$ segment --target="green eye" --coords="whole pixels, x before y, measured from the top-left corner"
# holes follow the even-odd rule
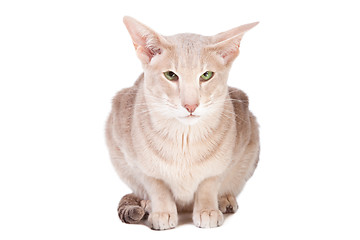
[[[174,72],[170,71],[166,71],[168,72],[164,72],[164,76],[169,80],[171,81],[175,81],[178,80],[178,77]]]
[[[204,81],[208,81],[209,80],[213,77],[214,73],[215,72],[210,71],[206,71],[202,76],[201,74],[200,80]]]

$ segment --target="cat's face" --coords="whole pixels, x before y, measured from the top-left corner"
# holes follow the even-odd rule
[[[202,118],[219,113],[227,95],[227,79],[231,64],[239,52],[239,44],[244,32],[256,25],[257,23],[245,25],[217,35],[210,37],[193,34],[181,34],[165,37],[154,32],[154,31],[131,18],[125,16],[124,21],[132,38],[137,54],[143,65],[145,77],[145,97],[150,110],[170,119],[176,119],[185,124],[194,124]]]

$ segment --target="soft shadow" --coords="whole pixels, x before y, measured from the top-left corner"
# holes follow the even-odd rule
[[[190,224],[192,224],[193,220],[192,222],[192,213],[181,213],[177,216],[179,217],[178,222],[178,226]]]
[[[180,213],[178,216],[178,223],[177,228],[178,226],[189,225],[193,225],[192,214],[192,213],[188,212],[190,213]],[[137,224],[142,225],[148,227],[150,230],[151,228],[151,227],[148,220],[147,219],[148,216],[147,216]],[[225,222],[228,220],[226,219],[230,217],[234,214],[230,213],[228,214],[224,214],[224,222]]]
[[[178,226],[185,225],[193,225],[192,214],[193,213],[181,213],[177,216],[179,217],[178,222]],[[230,217],[234,214],[232,213],[226,213],[228,214],[223,214],[224,218],[224,223],[227,219],[228,218]]]

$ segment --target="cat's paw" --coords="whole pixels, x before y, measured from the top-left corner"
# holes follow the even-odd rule
[[[121,221],[125,223],[134,224],[139,223],[143,217],[144,217],[145,213],[144,209],[139,206],[124,206],[118,209],[118,215]]]
[[[177,213],[159,212],[151,212],[148,219],[152,229],[157,230],[164,230],[174,228],[176,227],[178,222],[178,218]]]
[[[219,206],[219,208],[222,213],[234,213],[237,211],[238,207],[236,199],[232,194],[227,194],[220,196],[218,200]]]
[[[145,212],[149,214],[151,211],[151,204],[150,200],[141,200],[140,203],[141,207],[145,210]]]
[[[196,226],[202,228],[211,228],[221,226],[224,220],[224,218],[222,213],[220,210],[216,209],[208,210],[210,209],[205,209],[198,211],[194,211],[193,216],[193,221]]]

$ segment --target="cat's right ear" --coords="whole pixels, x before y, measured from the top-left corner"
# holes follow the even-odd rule
[[[236,28],[234,28],[225,32],[220,33],[212,37],[212,40],[213,44],[209,46],[208,46],[207,50],[216,52],[221,58],[222,59],[224,64],[226,65],[231,64],[234,59],[238,56],[239,52],[240,42],[242,39],[244,34],[251,29],[256,26],[259,22],[253,22],[255,23],[246,24]]]
[[[157,55],[161,54],[168,42],[159,34],[158,34],[150,28],[139,22],[133,18],[126,15],[123,19],[125,25],[131,37],[138,57],[143,64],[147,64]]]

